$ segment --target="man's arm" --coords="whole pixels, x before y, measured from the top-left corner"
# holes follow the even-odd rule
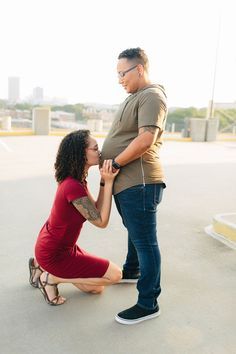
[[[155,126],[146,126],[139,128],[139,133],[137,137],[128,145],[126,149],[117,156],[115,158],[115,162],[117,162],[120,166],[124,166],[132,161],[136,160],[138,158],[144,154],[156,140],[158,133],[159,128]]]

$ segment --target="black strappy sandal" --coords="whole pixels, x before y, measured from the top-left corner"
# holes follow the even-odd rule
[[[40,270],[41,272],[39,276],[41,275],[43,271],[40,266],[37,266],[37,268],[34,264],[34,258],[30,258],[28,263],[29,265],[29,271],[30,275],[29,280],[30,285],[36,288],[38,287],[38,279],[39,277],[34,280],[33,281],[36,271],[36,270]]]
[[[50,305],[53,306],[58,306],[64,304],[65,301],[61,303],[58,303],[59,300],[61,296],[60,297],[58,289],[57,284],[52,284],[48,282],[49,273],[46,273],[46,277],[45,281],[41,281],[40,276],[38,279],[38,287],[39,289],[42,293],[46,302]],[[47,285],[52,286],[56,289],[55,290],[56,295],[51,301],[49,298],[45,288]]]

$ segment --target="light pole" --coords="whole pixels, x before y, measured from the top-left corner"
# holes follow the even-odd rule
[[[219,20],[217,37],[216,50],[215,57],[215,61],[213,77],[212,92],[211,99],[209,102],[206,119],[213,118],[214,116],[214,96],[215,90],[216,76],[218,60],[218,56],[220,40],[221,24],[221,13],[219,16]]]

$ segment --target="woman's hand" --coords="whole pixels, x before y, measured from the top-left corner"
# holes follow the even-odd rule
[[[109,181],[113,182],[113,181],[119,172],[119,170],[115,170],[117,171],[113,172],[112,164],[112,160],[111,159],[109,160],[104,160],[102,167],[100,170],[101,177],[104,182],[109,182]]]

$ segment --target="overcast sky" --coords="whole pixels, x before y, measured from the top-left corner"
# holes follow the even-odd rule
[[[147,52],[150,62],[150,76],[152,81],[163,84],[166,88],[169,99],[169,106],[206,106],[212,94],[217,42],[219,38],[219,44],[214,99],[218,102],[229,102],[236,101],[236,28],[234,0],[204,0],[99,0],[1,0],[0,38],[1,42],[0,69],[0,98],[7,98],[7,76],[19,76],[21,80],[21,99],[32,94],[32,88],[38,86],[43,87],[46,97],[65,97],[69,103],[82,102],[91,102],[115,104],[121,102],[127,95],[118,84],[116,71],[117,55],[126,48],[140,46]]]

